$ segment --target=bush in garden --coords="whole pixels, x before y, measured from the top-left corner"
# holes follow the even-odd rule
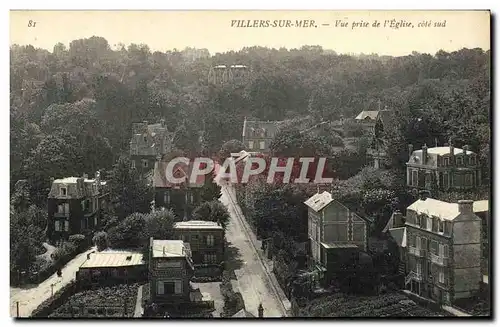
[[[69,235],[68,241],[72,243],[77,247],[78,251],[84,251],[87,245],[85,235],[79,234]]]
[[[100,231],[102,232],[97,232],[94,236],[92,240],[93,244],[95,244],[97,248],[98,252],[99,251],[105,250],[109,246],[108,235],[106,232]]]

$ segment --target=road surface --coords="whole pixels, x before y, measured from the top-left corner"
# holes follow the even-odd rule
[[[74,279],[79,268],[86,260],[87,254],[96,250],[93,248],[84,253],[80,254],[66,264],[62,269],[62,276],[59,278],[56,273],[55,273],[37,286],[29,288],[10,288],[10,307],[11,317],[17,317],[17,312],[16,303],[19,302],[19,317],[29,317],[33,311],[44,301],[50,297],[52,293],[52,284],[53,286],[53,292],[55,293],[64,286],[68,284]]]
[[[281,317],[285,314],[285,310],[268,277],[256,250],[253,246],[249,238],[241,220],[241,211],[235,202],[234,188],[227,186],[222,186],[222,193],[221,202],[227,206],[231,219],[226,232],[226,238],[230,245],[236,247],[239,251],[239,258],[242,262],[241,268],[235,271],[238,279],[238,283],[245,305],[246,310],[258,318],[258,307],[261,302],[263,304],[265,317]]]

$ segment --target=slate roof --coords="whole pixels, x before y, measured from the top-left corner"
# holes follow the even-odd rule
[[[449,146],[443,146],[441,147],[431,147],[427,149],[427,160],[426,165],[433,166],[437,165],[438,156],[442,156],[451,154]],[[423,153],[422,149],[413,151],[408,163],[413,163],[418,164],[422,163]],[[460,148],[454,148],[453,152],[455,156],[456,155],[464,154],[464,150]],[[467,150],[466,153],[468,155],[474,154],[474,152]]]
[[[408,210],[412,210],[418,213],[425,214],[429,216],[435,216],[442,219],[451,221],[460,215],[458,203],[451,203],[429,198],[425,200],[420,199],[416,201],[407,208]]]
[[[323,193],[317,193],[303,203],[307,205],[307,206],[317,212],[321,211],[322,210],[329,204],[333,201],[332,194],[326,191],[321,192]]]
[[[153,187],[158,188],[172,188],[181,185],[172,183],[167,179],[166,172],[168,162],[162,160],[155,162],[154,170],[153,175]],[[189,165],[183,163],[179,163],[174,166],[173,170],[173,174],[175,178],[181,178],[184,176],[186,176],[187,187],[202,187],[205,182],[205,175],[199,175],[194,183],[191,183],[190,178],[193,167],[192,161]]]
[[[97,268],[120,267],[140,265],[144,264],[143,259],[143,254],[135,252],[119,251],[104,251],[90,254],[90,259],[86,260],[79,268]]]
[[[164,155],[171,146],[171,134],[163,123],[150,124],[148,125],[146,121],[142,123],[133,123],[133,132],[130,143],[130,154],[132,155],[153,156]]]
[[[400,247],[406,247],[406,227],[401,227],[397,228],[393,228],[389,229],[389,232],[390,234]]]
[[[96,196],[99,194],[99,188],[96,186],[104,186],[106,183],[102,181],[99,183],[102,185],[98,185],[96,179],[89,179],[81,177],[68,177],[60,179],[54,180],[52,184],[51,189],[48,195],[49,198],[62,199],[80,199],[80,198]],[[66,188],[66,195],[61,194],[61,188]]]

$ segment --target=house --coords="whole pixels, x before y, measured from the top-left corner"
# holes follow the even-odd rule
[[[429,148],[425,145],[419,150],[413,151],[413,146],[409,145],[410,158],[406,164],[407,168],[407,186],[417,190],[424,190],[432,194],[434,190],[449,191],[453,190],[460,191],[470,190],[481,186],[481,173],[477,155],[473,152],[468,150],[467,144],[462,149],[453,147],[450,142],[450,146],[433,147]]]
[[[166,174],[167,170],[168,162],[161,160],[154,163],[153,180],[153,184],[155,195],[155,208],[167,208],[172,209],[178,218],[182,220],[187,220],[191,219],[192,212],[201,202],[201,190],[206,180],[204,175],[199,175],[193,183],[190,178],[193,167],[192,163],[188,165],[181,163],[176,164],[173,168],[172,174],[174,178],[185,178],[184,182],[180,183],[173,183],[169,181]]]
[[[105,181],[101,181],[100,172],[96,172],[95,178],[90,180],[86,174],[81,177],[69,177],[61,179],[53,180],[50,191],[48,195],[48,211],[47,236],[51,242],[57,243],[63,240],[67,240],[70,235],[77,234],[83,234],[89,237],[100,227],[100,220],[101,210],[105,210],[109,202],[109,190]]]
[[[243,126],[242,139],[243,144],[248,148],[248,152],[253,152],[268,153],[270,149],[269,148],[271,142],[274,138],[279,129],[279,125],[283,122],[279,121],[250,121],[245,118]]]
[[[385,109],[380,110],[363,111],[355,117],[354,121],[360,124],[367,133],[374,134],[375,132],[375,127],[378,122],[380,122],[382,127],[391,125],[391,121],[394,117],[394,111],[385,108]]]
[[[482,200],[473,202],[473,211],[482,221],[482,269],[483,275],[489,276],[489,268],[490,246],[490,241],[489,243],[490,235],[490,224],[489,201],[487,200]]]
[[[235,65],[218,65],[211,67],[208,76],[208,82],[214,84],[239,83],[244,82],[248,76],[249,70],[246,65],[237,64]]]
[[[406,223],[406,244],[408,248],[407,265],[408,274],[405,280],[405,287],[413,293],[440,303],[451,304],[457,299],[471,297],[479,288],[482,280],[481,267],[481,235],[482,223],[480,218],[474,213],[472,200],[461,200],[457,203],[450,203],[441,201],[423,196],[407,208]]]
[[[368,221],[337,201],[333,199],[329,192],[324,191],[321,193],[317,193],[304,202],[308,209],[308,232],[310,256],[309,265],[319,267],[318,269],[325,272],[329,275],[337,269],[342,269],[342,263],[348,264],[357,261],[360,251],[367,251],[367,241]],[[320,274],[320,280],[323,274]]]
[[[149,276],[150,300],[157,304],[187,303],[191,301],[190,296],[191,289],[190,280],[194,274],[194,268],[191,256],[189,245],[181,240],[155,240],[151,237],[150,241],[149,258]]]
[[[139,281],[147,279],[147,267],[143,259],[143,255],[137,252],[108,250],[106,251],[89,253],[87,259],[80,267],[76,274],[77,281],[85,281],[94,284],[114,282],[121,283],[126,283],[135,281]]]
[[[150,124],[146,121],[139,123],[134,123],[132,126],[132,137],[130,143],[130,158],[132,168],[139,170],[140,173],[146,173],[151,171],[154,167],[155,162],[170,150],[172,146],[172,138],[166,126],[164,118],[157,124]]]
[[[189,243],[192,255],[192,259],[195,269],[195,274],[197,277],[204,276],[208,276],[212,277],[221,275],[222,271],[222,264],[224,260],[224,255],[225,241],[223,228],[217,222],[189,220],[191,221],[178,222],[174,224],[174,238]]]
[[[399,251],[399,262],[400,262],[398,270],[399,273],[406,275],[407,250],[407,246],[406,241],[407,240],[406,227],[399,227],[395,228],[391,228],[389,229],[389,233],[394,240],[395,240],[398,245]]]

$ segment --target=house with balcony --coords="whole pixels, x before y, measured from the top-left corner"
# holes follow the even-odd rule
[[[79,234],[83,234],[89,237],[100,228],[100,223],[101,211],[107,208],[109,201],[109,190],[106,182],[101,180],[100,172],[96,172],[94,179],[89,179],[87,173],[80,177],[70,177],[53,180],[50,191],[48,195],[48,205],[47,236],[50,241],[56,244],[64,240],[67,240],[70,235]]]
[[[253,120],[253,121],[245,119],[243,124],[242,139],[243,143],[250,153],[256,152],[257,153],[268,153],[270,149],[270,144],[279,130],[279,125],[283,122],[279,121],[259,121]]]
[[[139,123],[133,123],[132,128],[132,135],[130,143],[130,158],[132,168],[137,169],[142,174],[150,172],[153,170],[155,162],[160,159],[166,153],[171,150],[172,144],[172,137],[168,130],[163,118],[160,123],[154,124],[150,124],[146,121]]]
[[[406,164],[407,168],[407,186],[416,190],[424,190],[428,192],[432,195],[437,191],[465,191],[474,189],[481,185],[481,172],[477,154],[469,150],[466,144],[463,149],[453,147],[450,142],[448,146],[434,147],[429,148],[425,145],[419,150],[413,150],[413,146],[409,144],[409,150],[410,156]]]
[[[408,251],[407,260],[407,268],[408,274],[405,279],[405,288],[413,293],[440,303],[451,304],[457,299],[470,297],[478,291],[482,280],[481,267],[481,233],[482,223],[480,218],[473,211],[473,201],[462,200],[457,203],[450,203],[441,201],[423,196],[407,208],[406,223],[406,243]]]
[[[191,221],[175,222],[173,230],[175,239],[182,240],[190,245],[192,260],[194,265],[196,277],[217,277],[221,275],[223,268],[225,241],[223,228],[217,222],[189,220]]]
[[[155,195],[154,204],[156,208],[163,208],[172,209],[178,219],[186,221],[192,219],[192,212],[202,201],[201,196],[201,192],[206,180],[204,175],[199,176],[192,182],[191,175],[193,168],[193,163],[185,164],[181,162],[171,167],[173,178],[181,180],[182,182],[171,181],[167,175],[168,161],[161,160],[154,163],[153,180],[153,184]]]
[[[352,264],[358,261],[360,251],[367,251],[367,236],[369,225],[369,221],[332,198],[331,193],[324,191],[321,193],[317,193],[304,202],[308,209],[308,245],[309,267],[315,267],[320,272],[318,278],[323,282],[327,283],[331,280],[333,275],[339,270],[356,269]]]

